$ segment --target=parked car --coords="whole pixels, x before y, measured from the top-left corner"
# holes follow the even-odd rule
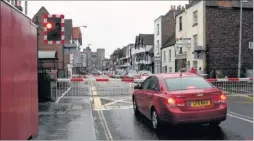
[[[102,72],[98,71],[99,70],[95,70],[93,71],[92,72],[93,77],[94,76],[98,76],[102,75]]]
[[[109,73],[107,75],[108,77],[113,78],[115,74],[115,72],[113,71],[109,71]]]
[[[136,116],[139,116],[141,114],[145,116],[152,121],[152,125],[153,129],[158,130],[164,122],[169,123],[169,125],[175,125],[193,123],[200,124],[207,123],[211,126],[215,127],[219,125],[222,121],[226,120],[227,114],[227,99],[225,93],[220,90],[207,81],[203,78],[195,74],[184,72],[186,73],[181,73],[157,74],[149,77],[140,85],[135,86],[135,89],[132,96],[133,106],[134,111]]]
[[[122,76],[122,78],[137,78],[138,76],[138,72],[136,70],[130,69],[128,70],[126,70]]]
[[[152,72],[145,70],[141,70],[143,71],[139,71],[138,74],[138,78],[141,79],[145,80],[147,78],[152,75]]]
[[[125,71],[123,70],[116,70],[114,77],[115,78],[120,78],[124,75]]]

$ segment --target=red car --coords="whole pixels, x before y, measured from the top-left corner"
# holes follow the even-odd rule
[[[227,108],[226,95],[220,90],[207,81],[203,78],[195,74],[191,73],[182,73],[178,73],[162,74],[157,74],[149,77],[140,85],[135,86],[135,89],[133,93],[133,108],[136,116],[141,114],[145,116],[152,121],[153,128],[156,130],[160,128],[163,123],[168,123],[172,125],[195,123],[201,124],[208,123],[212,126],[218,126],[222,121],[226,120],[227,114]]]

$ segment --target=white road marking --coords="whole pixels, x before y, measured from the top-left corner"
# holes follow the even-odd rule
[[[239,116],[230,114],[227,114],[228,116],[236,118],[247,122],[253,123],[253,121]]]
[[[227,112],[230,114],[236,115],[241,117],[246,118],[253,120],[253,118],[248,116],[247,116],[237,113],[229,111]]]
[[[106,130],[103,131],[105,131],[105,135],[107,131],[108,138],[109,140],[113,140],[113,138],[109,129],[106,121],[104,115],[102,111],[101,110],[97,112],[100,113],[102,120],[100,121],[102,121],[104,125]]]
[[[121,100],[116,100],[112,102],[108,103],[102,106],[114,105],[113,104],[120,102],[131,104],[133,102],[131,102],[124,101],[129,99],[119,99]]]
[[[104,111],[118,110],[122,110],[133,109],[133,106],[131,105],[127,106],[125,106],[115,107],[106,108],[98,109],[92,109],[95,111],[101,111],[99,110]]]
[[[107,133],[106,128],[103,122],[102,116],[100,112],[101,111],[98,111],[98,115],[101,122],[102,120],[102,127],[105,134],[106,140],[109,140],[109,135]]]
[[[60,96],[62,97],[59,97],[56,101],[56,103],[59,103],[60,99],[62,98],[70,91],[71,87],[70,87]]]

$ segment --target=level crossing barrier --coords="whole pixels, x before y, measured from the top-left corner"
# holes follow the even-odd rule
[[[114,79],[110,78],[102,77],[97,77],[95,78],[60,78],[55,81],[52,81],[51,86],[52,84],[51,91],[52,95],[51,97],[56,100],[60,98],[77,98],[87,96],[93,96],[91,97],[100,96],[131,96],[132,93],[134,89],[135,84],[134,81],[141,82],[144,80],[135,80],[131,78]]]
[[[218,78],[216,79],[207,79],[207,81],[208,81],[218,88],[225,92],[229,94],[238,95],[244,95],[253,96],[253,78]]]
[[[52,82],[52,97],[56,99],[63,98],[71,98],[69,97],[75,98],[87,96],[95,97],[116,96],[129,96],[133,93],[134,87],[136,83],[140,83],[144,81],[145,80],[139,79],[128,78],[116,79],[104,77],[97,77],[95,78],[64,78],[60,79],[60,78],[55,81]],[[253,95],[253,84],[252,86],[253,79],[251,78],[220,78],[218,79],[205,79],[209,82],[215,86],[228,94],[243,95]]]

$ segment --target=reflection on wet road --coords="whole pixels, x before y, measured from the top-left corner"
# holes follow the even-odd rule
[[[163,129],[161,133],[156,133],[152,130],[150,121],[146,117],[137,118],[135,117],[132,109],[127,109],[123,110],[106,110],[102,111],[104,116],[109,129],[111,135],[114,140],[229,140],[234,139],[243,140],[248,138],[252,138],[252,134],[253,130],[252,128],[252,124],[241,120],[229,117],[219,128],[212,129],[206,125],[197,125],[181,126],[171,129],[166,126]],[[94,111],[93,113],[95,121],[96,129],[98,133],[96,138],[100,140],[105,140],[105,133],[102,129],[103,129],[101,123],[99,116],[98,111]]]
[[[253,104],[252,99],[244,97],[236,96],[228,98],[228,106],[229,115],[226,121],[221,124],[219,128],[212,128],[207,125],[191,125],[177,126],[172,129],[167,126],[163,128],[162,132],[158,133],[154,132],[151,127],[151,122],[147,118],[143,117],[138,118],[134,116],[134,113],[132,108],[131,95],[123,95],[121,96],[117,95],[105,96],[105,94],[116,93],[112,90],[108,89],[103,89],[103,92],[99,89],[97,93],[101,96],[100,99],[102,105],[116,101],[111,107],[104,106],[103,109],[94,109],[93,112],[97,140],[241,140],[252,139],[253,135],[253,115],[252,117],[253,109]],[[103,86],[97,85],[97,87],[106,87],[111,85],[105,83]],[[121,84],[121,87],[130,87],[126,84]],[[120,100],[124,100],[124,103],[118,102]]]

